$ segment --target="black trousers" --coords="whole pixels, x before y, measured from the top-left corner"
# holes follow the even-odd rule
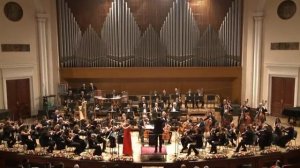
[[[162,139],[162,134],[157,134],[153,135],[155,136],[155,151],[157,151],[157,148],[159,144],[159,151],[161,152],[163,140]]]

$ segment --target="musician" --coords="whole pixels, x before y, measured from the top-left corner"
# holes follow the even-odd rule
[[[243,147],[242,151],[246,151],[246,146],[244,145],[253,145],[254,141],[253,143],[254,139],[254,133],[251,127],[252,126],[247,126],[247,128],[242,134],[242,139],[240,143],[238,145],[235,151],[235,152],[239,152],[240,147]]]
[[[39,142],[42,148],[43,147],[48,147],[50,142],[50,133],[49,131],[50,129],[51,128],[46,125],[44,125],[40,130],[39,134],[40,134],[39,138]]]
[[[88,88],[87,88],[85,83],[83,83],[80,89],[80,92],[84,91],[82,92],[85,94],[87,94],[88,90]]]
[[[236,145],[234,141],[237,141],[237,132],[234,122],[231,122],[230,125],[230,127],[227,133],[227,136],[233,147],[236,147]]]
[[[203,88],[199,89],[197,89],[197,91],[195,95],[195,101],[197,108],[201,107],[202,108],[204,107],[204,97],[203,99],[204,95],[203,92]],[[201,106],[200,105],[201,103]]]
[[[256,110],[255,121],[263,123],[266,121],[266,114],[268,111],[264,104],[262,103],[260,103]]]
[[[110,141],[110,146],[111,150],[116,147],[117,132],[117,127],[116,126],[112,126],[109,131],[108,137],[109,143]]]
[[[228,139],[227,139],[226,135],[225,131],[226,132],[225,128],[216,127],[218,128],[213,128],[211,131],[211,135],[209,139],[208,138],[208,142],[211,146],[210,154],[211,153],[212,153],[216,154],[217,152],[217,146],[224,145],[228,143]]]
[[[165,89],[162,91],[162,93],[161,98],[165,105],[166,103],[168,106],[169,100],[170,98]]]
[[[180,107],[178,106],[177,102],[174,101],[172,104],[172,106],[170,108],[170,112],[179,112],[180,111]]]
[[[105,152],[106,148],[107,141],[106,141],[104,137],[106,137],[108,134],[108,130],[106,128],[102,128],[101,124],[97,124],[95,129],[94,132],[97,136],[96,138],[98,143],[102,144],[103,147],[102,152]]]
[[[143,115],[142,119],[138,122],[139,134],[139,136],[141,140],[142,145],[144,145],[144,137],[145,127],[148,123],[149,125],[149,120],[147,116],[148,115]]]
[[[159,99],[159,96],[156,90],[153,92],[152,98],[151,96],[152,101],[156,101],[154,100]]]
[[[261,150],[265,150],[263,149],[267,146],[270,146],[272,142],[272,127],[270,130],[266,124],[258,133],[258,142],[260,149]]]
[[[16,143],[16,138],[15,140],[14,134],[17,130],[17,128],[15,127],[13,122],[9,120],[5,121],[3,128],[3,140],[7,142],[7,146],[8,148],[12,148],[15,143]]]
[[[210,110],[207,114],[207,115],[204,119],[204,121],[208,121],[207,120],[211,122],[210,127],[214,127],[217,121],[215,117],[211,111]]]
[[[195,143],[194,144],[190,144],[188,148],[187,156],[189,156],[190,155],[192,150],[194,151],[195,155],[198,155],[199,154],[199,150],[198,152],[197,148],[202,148],[203,146],[203,134],[202,134],[200,129],[198,128],[200,127],[194,126],[195,134],[193,134],[189,137],[193,140],[191,141]]]
[[[290,125],[282,130],[283,134],[281,137],[279,137],[277,144],[277,145],[281,147],[285,147],[288,142],[293,139],[295,135],[295,131],[293,126],[291,123]]]
[[[183,125],[184,125],[183,128],[183,133],[181,139],[181,143],[183,147],[181,151],[182,154],[184,151],[184,150],[188,149],[188,144],[194,141],[193,140],[191,137],[192,135],[196,133],[195,129],[193,129],[192,124],[190,121],[186,121]]]
[[[90,149],[95,149],[93,155],[101,156],[102,155],[102,151],[101,146],[97,141],[97,135],[93,133],[93,134],[88,135],[88,145]]]
[[[131,135],[131,125],[129,124],[129,120],[125,120],[122,124],[122,126],[124,134],[123,137],[124,135],[123,146],[123,155],[130,156],[132,156],[133,152],[132,150]]]
[[[145,113],[149,119],[150,117],[150,113],[147,112],[150,112],[150,109],[148,108],[146,103],[145,102],[139,110],[140,110],[140,116],[144,115]]]
[[[188,104],[192,104],[192,108],[194,108],[194,102],[195,104],[194,99],[194,94],[193,94],[191,89],[190,88],[186,94],[185,105],[185,107],[188,107]]]
[[[77,134],[73,132],[74,134],[73,138],[72,139],[74,144],[76,144],[74,153],[78,155],[84,151],[87,145],[85,141],[84,140],[80,138],[79,134]]]
[[[97,90],[97,87],[93,85],[95,84],[91,83],[93,82],[89,83],[88,92],[89,93],[91,94],[92,93],[96,90]]]
[[[132,107],[130,103],[129,102],[125,108],[124,107],[124,111],[126,114],[126,118],[130,119],[130,123],[132,123],[134,118],[134,113]]]
[[[148,103],[145,96],[143,96],[142,95],[141,100],[139,103],[139,108],[142,108],[144,105],[145,103],[146,107],[148,107]]]
[[[158,143],[159,145],[159,152],[163,151],[162,150],[162,136],[163,130],[165,123],[163,119],[162,119],[160,114],[158,114],[158,116],[156,120],[154,120],[154,127],[153,131],[155,138],[155,151],[153,152],[157,153]],[[158,142],[159,140],[159,144]]]
[[[58,124],[56,124],[53,129],[52,137],[51,137],[54,142],[55,142],[56,148],[58,150],[60,150],[65,149],[66,143],[65,145],[65,141],[63,137],[63,131],[61,130],[61,126]],[[53,152],[52,148],[51,146],[51,149]],[[50,149],[50,146],[49,147]]]
[[[36,146],[36,144],[32,138],[31,138],[29,130],[25,127],[23,127],[20,133],[21,139],[22,144],[27,145],[27,150],[34,150]]]

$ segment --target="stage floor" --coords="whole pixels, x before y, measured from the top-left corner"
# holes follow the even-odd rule
[[[180,138],[178,134],[175,132],[173,132],[171,143],[172,144],[163,144],[166,150],[167,155],[166,156],[165,160],[161,160],[159,161],[168,162],[173,162],[175,158],[175,156],[180,157],[186,157],[187,153],[180,153],[182,146],[180,142]],[[132,143],[133,151],[133,161],[136,162],[143,162],[141,159],[141,146],[142,146],[139,139],[138,138],[138,132],[134,131],[135,132],[131,132]],[[218,148],[218,153],[226,153],[226,155],[230,158],[233,153],[234,155],[234,152],[235,148],[230,146],[227,148]],[[207,147],[203,149],[200,149],[200,153],[197,157],[201,159],[205,156],[203,155],[209,154],[210,149],[210,145],[208,144],[207,143]],[[267,116],[267,123],[273,126],[274,120],[275,122],[275,117],[271,116]],[[111,156],[111,154],[109,153],[105,153],[103,154],[104,160],[108,160]],[[281,119],[283,126],[287,126],[287,118],[281,118]],[[122,152],[123,146],[121,143],[119,146],[119,154],[122,155]],[[297,145],[300,145],[300,138],[298,135],[296,142]],[[299,132],[300,132],[300,127],[296,125],[295,129]],[[237,122],[237,117],[234,117],[234,122]],[[256,151],[259,151],[258,146],[256,146]],[[194,156],[194,152],[193,151],[190,156]],[[279,150],[284,150],[282,151],[286,150],[278,147]]]

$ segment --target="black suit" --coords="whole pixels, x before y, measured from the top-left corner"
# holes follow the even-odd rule
[[[153,131],[155,138],[155,152],[157,152],[158,142],[159,139],[159,150],[161,153],[162,145],[162,137],[163,129],[165,125],[165,121],[161,118],[156,118],[158,119],[154,120],[154,127]]]

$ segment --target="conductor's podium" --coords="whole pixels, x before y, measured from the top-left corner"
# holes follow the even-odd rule
[[[162,149],[160,153],[159,150],[155,153],[155,147],[153,146],[142,146],[141,149],[141,161],[165,161],[166,159],[167,151],[165,146],[162,146]]]

